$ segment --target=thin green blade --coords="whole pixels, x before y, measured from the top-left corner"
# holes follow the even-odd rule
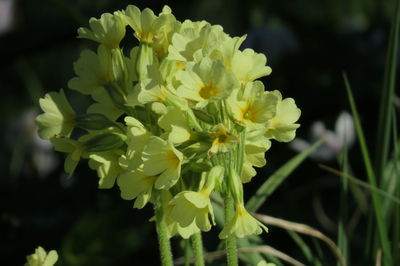
[[[307,158],[309,154],[313,152],[317,147],[323,143],[323,139],[322,139],[310,146],[310,147],[294,157],[286,163],[276,171],[263,183],[254,195],[250,198],[246,204],[246,209],[253,212],[256,212],[260,206],[264,203],[268,196],[270,196],[287,177]]]

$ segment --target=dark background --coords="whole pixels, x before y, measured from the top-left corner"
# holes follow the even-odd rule
[[[156,236],[153,224],[147,221],[153,216],[150,206],[142,210],[132,209],[133,202],[121,200],[118,187],[108,190],[98,190],[96,173],[90,170],[85,162],[80,164],[75,174],[69,178],[62,171],[63,155],[56,153],[35,138],[33,120],[38,111],[38,99],[47,92],[66,88],[67,81],[74,76],[72,65],[83,48],[94,47],[89,41],[76,39],[77,27],[87,26],[90,17],[98,17],[103,13],[123,9],[130,3],[142,8],[148,7],[159,13],[164,4],[168,4],[178,19],[206,20],[213,24],[220,24],[232,36],[247,34],[247,39],[243,47],[250,47],[259,52],[265,53],[274,72],[263,80],[268,90],[279,89],[285,97],[293,97],[302,111],[298,136],[308,138],[310,124],[317,120],[323,120],[329,128],[333,128],[335,120],[342,110],[349,110],[341,73],[345,71],[350,79],[370,148],[373,155],[380,94],[390,22],[395,1],[349,0],[240,1],[236,0],[163,1],[75,0],[0,0],[0,3],[12,2],[11,16],[13,21],[10,27],[0,27],[0,107],[2,119],[0,166],[0,255],[2,265],[23,265],[25,256],[33,252],[38,245],[59,251],[61,265],[155,265],[159,263]],[[337,222],[338,213],[340,180],[320,169],[316,160],[308,160],[280,187],[261,209],[262,213],[314,226],[336,240],[336,233],[329,222]],[[285,143],[274,143],[267,155],[267,165],[245,188],[245,195],[249,196],[275,170],[295,154]],[[264,242],[301,260],[301,253],[285,231],[271,227],[269,235],[263,235]],[[363,261],[362,243],[365,232],[365,221],[360,221],[352,235],[352,255],[355,266]],[[360,178],[364,177],[359,150],[356,145],[350,150],[352,166]],[[218,229],[214,229],[203,237],[207,250],[215,250],[217,244]],[[86,101],[75,93],[67,90],[67,95],[75,108],[82,111]],[[181,254],[178,239],[173,244],[176,257]],[[329,251],[324,246],[325,261],[334,261]],[[7,11],[3,4],[0,8],[0,21],[5,18]],[[351,211],[356,207],[351,198],[348,206]],[[326,164],[337,167],[335,159]],[[325,214],[329,221],[322,219]]]

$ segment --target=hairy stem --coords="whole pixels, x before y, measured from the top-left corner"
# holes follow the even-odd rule
[[[238,261],[237,246],[236,239],[234,235],[230,235],[225,241],[226,246],[227,260],[227,265],[230,266],[238,266]],[[227,224],[231,219],[234,215],[233,205],[235,205],[231,196],[226,196],[224,202],[225,223],[225,227]]]
[[[156,228],[158,237],[159,247],[160,251],[161,265],[166,266],[173,266],[173,260],[169,239],[167,229],[167,227],[163,218],[163,213],[162,206],[159,206],[159,207],[155,209],[156,215]]]
[[[199,233],[195,233],[192,237],[192,244],[195,255],[195,265],[198,266],[203,266],[206,264],[204,263],[203,250],[202,239],[201,232],[197,232]]]

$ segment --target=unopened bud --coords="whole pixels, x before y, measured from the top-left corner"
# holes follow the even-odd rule
[[[87,148],[88,153],[89,152],[100,152],[107,151],[119,148],[124,145],[124,142],[126,138],[124,135],[116,133],[107,133],[103,134],[97,135],[91,138],[84,142],[84,144]]]
[[[243,187],[240,176],[237,173],[234,169],[231,169],[231,175],[227,178],[229,178],[229,184],[231,193],[236,205],[237,204],[239,203],[242,204],[243,202]]]
[[[208,174],[207,179],[207,183],[206,181],[205,187],[210,190],[213,190],[216,184],[221,184],[221,183],[223,179],[225,170],[223,166],[218,165],[211,168],[211,169]]]
[[[148,76],[148,72],[147,67],[153,64],[156,60],[153,49],[152,48],[149,44],[141,43],[139,47],[138,56],[137,54],[136,70],[138,74],[139,80],[144,80],[149,77]]]
[[[90,113],[86,114],[80,115],[76,117],[76,122],[78,127],[88,130],[99,130],[114,126],[115,126],[115,123],[111,121],[105,116],[103,114],[93,113]]]
[[[213,124],[214,122],[214,121],[213,117],[206,112],[196,109],[192,109],[193,112],[196,117],[197,118],[202,121],[209,124]]]

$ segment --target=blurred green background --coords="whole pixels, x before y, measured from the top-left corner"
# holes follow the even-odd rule
[[[74,76],[72,65],[82,49],[94,47],[88,41],[75,39],[77,27],[87,26],[90,17],[98,17],[103,13],[123,9],[130,3],[142,8],[148,7],[158,13],[165,4],[169,5],[178,19],[206,20],[213,24],[219,24],[232,36],[248,34],[244,46],[266,54],[273,73],[262,80],[268,90],[280,89],[285,97],[293,97],[302,111],[298,137],[309,139],[309,129],[315,121],[321,120],[332,129],[339,112],[349,109],[341,74],[344,70],[348,74],[359,109],[367,139],[375,141],[380,93],[390,22],[395,1],[361,0],[304,0],[282,1],[255,0],[143,1],[97,0],[0,0],[0,106],[3,124],[0,159],[0,256],[2,265],[23,265],[27,254],[31,254],[38,245],[59,251],[61,265],[159,265],[156,233],[152,223],[147,221],[153,216],[150,206],[140,210],[132,209],[133,202],[121,200],[118,187],[108,190],[98,190],[96,173],[82,162],[73,177],[67,177],[62,171],[63,155],[53,152],[49,143],[39,140],[35,133],[34,119],[39,111],[37,100],[47,92],[66,88],[67,81]],[[320,169],[317,164],[322,161],[333,167],[338,167],[334,157],[324,159],[316,154],[313,160],[307,160],[278,190],[261,209],[262,213],[314,226],[336,240],[336,232],[333,225],[337,222],[339,201],[340,179]],[[252,183],[245,186],[245,195],[251,195],[271,173],[296,153],[286,143],[274,143],[267,155],[267,166],[259,171]],[[270,233],[262,236],[265,243],[294,256],[301,253],[284,230],[270,228]],[[367,224],[361,220],[351,231],[353,265],[363,265],[362,235]],[[364,174],[357,145],[350,150],[352,168],[359,171],[361,179]],[[75,109],[82,111],[87,104],[84,98],[69,90],[67,96]],[[207,250],[216,250],[218,229],[214,229],[203,237]],[[180,256],[179,241],[173,240],[175,256]],[[348,204],[350,211],[357,207],[350,197]],[[326,260],[330,261],[331,253],[325,252]],[[370,144],[372,155],[375,147]]]

